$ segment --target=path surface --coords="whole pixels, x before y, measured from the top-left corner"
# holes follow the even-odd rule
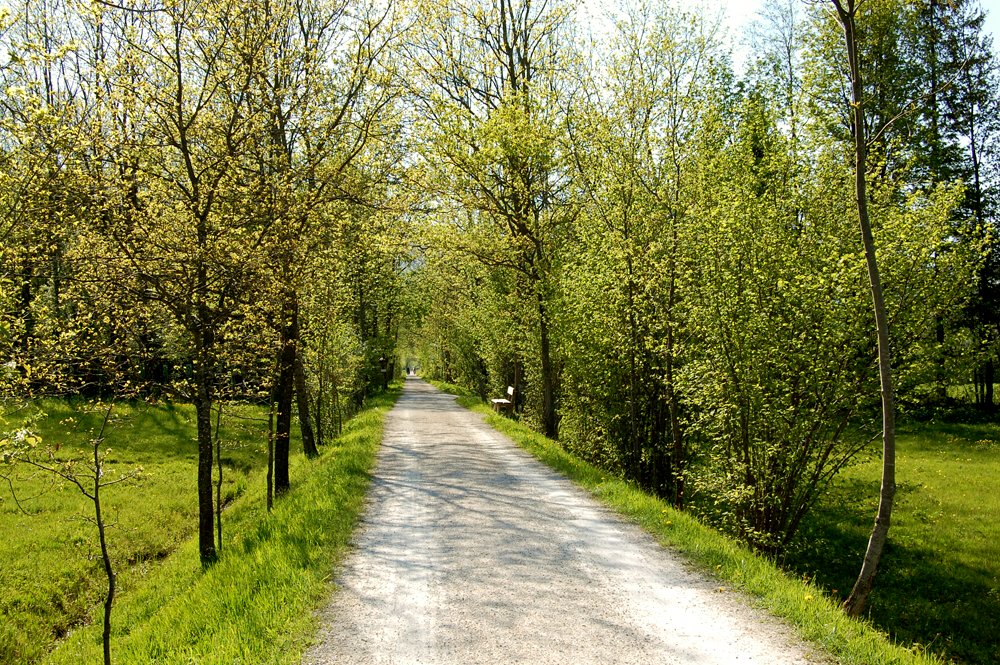
[[[546,469],[449,397],[420,380],[410,379],[396,407],[388,416],[372,494],[354,552],[348,558],[331,605],[323,611],[319,643],[306,654],[305,663],[567,663],[790,664],[815,662],[785,627],[748,607],[737,595],[716,592],[717,585],[692,572],[638,528],[620,520],[566,480]]]

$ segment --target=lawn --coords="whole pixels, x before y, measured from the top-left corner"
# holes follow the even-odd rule
[[[905,426],[898,437],[897,474],[898,493],[888,542],[867,614],[872,622],[900,642],[917,644],[958,662],[973,664],[1000,663],[1000,443],[1000,425],[930,423]],[[848,593],[859,568],[876,509],[880,472],[879,452],[874,449],[866,460],[845,470],[803,525],[799,547],[785,563],[840,598]]]

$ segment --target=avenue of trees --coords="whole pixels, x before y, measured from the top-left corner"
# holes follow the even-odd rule
[[[885,0],[765,3],[744,70],[737,72],[720,20],[669,2],[633,3],[594,31],[569,2],[554,0],[268,0],[259,4],[229,0],[25,0],[0,9],[0,392],[7,415],[25,401],[45,395],[184,400],[197,411],[200,553],[209,564],[222,543],[213,496],[213,410],[226,400],[250,400],[270,406],[268,501],[289,489],[289,437],[295,415],[309,456],[368,395],[389,385],[404,336],[417,350],[424,373],[495,397],[514,385],[517,414],[566,448],[674,502],[770,555],[791,545],[803,517],[832,477],[878,434],[881,374],[905,410],[948,405],[948,387],[971,383],[978,408],[991,412],[1000,327],[1000,255],[996,249],[998,101],[995,58],[974,0]],[[870,269],[877,259],[885,315],[877,328]],[[858,201],[870,220],[873,254],[860,242]],[[2,423],[6,444],[27,438],[13,415]]]

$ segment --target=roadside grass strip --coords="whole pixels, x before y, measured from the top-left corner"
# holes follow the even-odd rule
[[[367,408],[347,423],[341,437],[322,448],[319,460],[294,459],[292,491],[276,500],[272,514],[266,514],[262,487],[255,488],[224,513],[225,542],[219,562],[202,571],[195,540],[189,540],[150,574],[146,582],[118,601],[113,619],[112,656],[116,663],[298,663],[318,626],[314,611],[331,592],[330,578],[345,552],[362,509],[382,435],[383,419],[400,393],[398,389],[370,400]],[[101,618],[96,611],[91,625],[76,631],[45,661],[52,663],[100,662],[101,658]]]
[[[919,665],[940,664],[944,661],[932,655],[891,643],[887,637],[866,622],[847,617],[837,603],[812,584],[791,576],[777,568],[773,563],[648,493],[566,452],[558,444],[518,422],[494,413],[479,398],[460,388],[432,382],[438,388],[457,395],[459,404],[483,415],[488,424],[513,440],[533,456],[587,490],[605,505],[636,523],[659,540],[660,544],[678,552],[718,581],[720,593],[741,591],[773,615],[786,619],[797,629],[800,636],[843,665]]]

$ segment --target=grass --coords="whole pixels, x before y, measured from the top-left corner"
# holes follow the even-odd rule
[[[869,619],[900,642],[924,644],[927,650],[964,663],[1000,663],[1000,494],[996,481],[1000,476],[1000,424],[911,424],[900,431],[897,444],[897,497],[888,544],[868,609]],[[872,458],[845,470],[804,524],[800,548],[788,558],[787,565],[838,596],[851,588],[875,513],[881,461],[873,453]]]
[[[13,496],[6,481],[0,487],[0,559],[5,563],[0,569],[0,663],[35,663],[73,628],[89,619],[91,609],[102,597],[105,586],[94,526],[85,520],[92,515],[92,505],[75,487],[28,468],[3,470],[17,491]],[[142,466],[143,480],[106,489],[102,496],[112,550],[119,571],[121,588],[126,592],[144,578],[151,566],[178,548],[195,531],[197,515],[195,484],[196,445],[193,438],[194,410],[185,406],[124,403],[115,406],[104,447],[113,449],[106,470],[109,477]],[[257,408],[242,406],[229,409],[221,433],[224,443],[224,495],[229,502],[244,493],[252,470],[263,458]],[[85,405],[52,400],[35,405],[43,445],[58,447],[59,460],[89,455],[88,442],[100,425],[102,413],[88,413]]]
[[[139,407],[116,427],[106,444],[119,452],[120,466],[142,465],[148,475],[138,486],[115,488],[107,493],[119,504],[111,510],[118,523],[110,535],[118,559],[122,592],[113,617],[112,655],[117,663],[180,662],[297,662],[315,627],[311,611],[329,591],[328,579],[360,513],[380,439],[382,419],[398,392],[379,397],[345,427],[342,437],[324,447],[319,460],[311,462],[298,455],[292,461],[293,488],[268,515],[264,508],[260,422],[233,420],[244,425],[223,430],[231,504],[224,514],[224,544],[219,562],[203,572],[192,535],[195,527],[193,413],[181,406],[172,409]],[[101,654],[99,601],[103,583],[96,563],[84,556],[93,551],[91,527],[72,518],[86,512],[75,493],[66,489],[48,493],[31,503],[34,516],[19,515],[9,499],[0,506],[0,529],[9,534],[19,524],[30,530],[17,544],[3,543],[3,623],[0,662],[98,663]],[[54,412],[43,425],[55,430],[64,418]],[[28,590],[38,579],[42,591]],[[69,633],[50,654],[54,641]],[[252,409],[244,417],[260,416]]]
[[[816,583],[782,572],[773,563],[700,523],[688,514],[676,511],[664,502],[615,477],[567,453],[555,442],[514,421],[494,413],[475,396],[461,389],[437,383],[438,387],[458,395],[460,404],[482,414],[489,424],[509,437],[541,461],[587,490],[601,502],[641,526],[663,545],[681,553],[689,560],[717,579],[722,588],[744,592],[773,614],[785,618],[796,627],[801,636],[844,665],[930,664],[942,662],[919,647],[909,648],[895,644],[881,632],[864,622],[850,619],[840,610],[836,600],[828,597]]]

